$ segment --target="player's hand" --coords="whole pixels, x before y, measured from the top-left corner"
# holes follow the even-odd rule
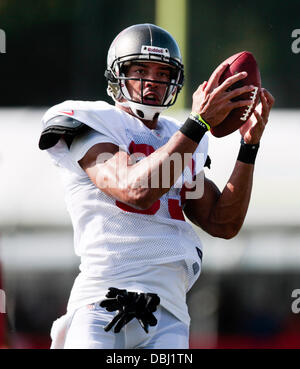
[[[219,80],[222,74],[228,65],[229,64],[221,64],[213,73],[209,81],[200,85],[193,95],[193,100],[192,111],[199,113],[206,122],[212,127],[216,126],[224,120],[233,109],[244,106],[250,105],[253,101],[247,100],[231,101],[233,98],[253,90],[255,86],[244,86],[228,92],[228,88],[238,81],[245,78],[247,76],[247,72],[242,72],[228,78],[219,86]]]
[[[246,144],[257,144],[260,140],[264,131],[266,125],[268,121],[270,111],[275,101],[274,97],[266,89],[262,88],[260,92],[260,102],[257,106],[252,115],[244,125],[243,124],[239,130]]]

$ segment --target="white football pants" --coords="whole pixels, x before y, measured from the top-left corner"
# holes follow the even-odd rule
[[[154,314],[158,321],[157,325],[153,327],[149,327],[149,334],[146,333],[135,318],[123,327],[119,333],[113,333],[114,326],[109,332],[104,332],[104,328],[113,318],[117,312],[108,312],[97,303],[91,305],[85,306],[77,310],[74,314],[70,325],[68,329],[64,346],[65,349],[188,349],[189,343],[189,327],[179,320],[160,305]]]

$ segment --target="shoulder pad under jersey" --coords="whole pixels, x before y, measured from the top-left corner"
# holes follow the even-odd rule
[[[40,138],[39,143],[39,147],[42,151],[50,148],[56,145],[60,138],[63,137],[67,144],[69,148],[75,136],[82,132],[84,130],[88,128],[85,124],[73,118],[61,115],[54,117],[47,121],[46,126],[42,132]]]

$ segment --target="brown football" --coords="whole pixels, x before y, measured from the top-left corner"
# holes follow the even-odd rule
[[[243,51],[232,56],[225,60],[222,64],[227,63],[229,64],[219,79],[219,85],[224,82],[225,79],[238,73],[244,71],[248,73],[247,77],[237,82],[230,87],[230,90],[241,87],[245,85],[253,85],[257,88],[249,93],[243,94],[231,100],[233,101],[240,100],[246,100],[251,99],[253,103],[249,106],[246,106],[234,109],[229,114],[220,124],[215,127],[211,128],[211,133],[216,137],[223,137],[239,129],[251,116],[259,100],[259,93],[261,86],[261,81],[260,72],[256,61],[252,53],[247,51]]]

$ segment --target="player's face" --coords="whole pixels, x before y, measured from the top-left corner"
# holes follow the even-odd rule
[[[170,82],[171,78],[171,67],[160,63],[152,62],[135,62],[130,65],[126,74],[126,77],[139,78],[147,79],[152,81],[143,81],[143,103],[145,104],[158,105],[162,105],[168,86],[167,84],[155,83],[155,79],[162,82]],[[137,80],[130,80],[126,82],[126,86],[130,95],[133,100],[138,102],[142,102],[141,91],[141,82]]]

